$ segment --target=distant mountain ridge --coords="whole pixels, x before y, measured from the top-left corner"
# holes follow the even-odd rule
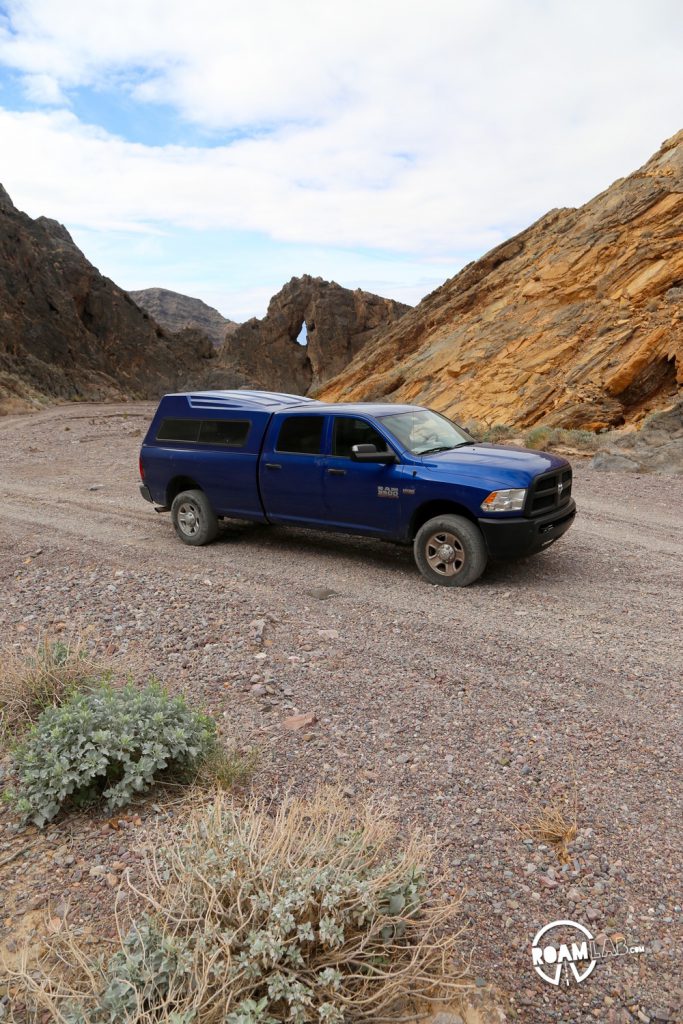
[[[330,401],[388,400],[430,405],[460,420],[528,426],[542,421],[550,425],[593,429],[640,422],[648,412],[672,405],[683,383],[683,132],[677,133],[645,165],[580,208],[554,210],[453,277],[392,326],[384,330],[316,394]]]
[[[187,328],[197,329],[205,334],[216,347],[220,347],[228,334],[235,330],[239,324],[226,318],[217,310],[200,299],[191,297],[171,290],[157,287],[127,292],[135,302],[163,327],[172,332],[177,332]]]

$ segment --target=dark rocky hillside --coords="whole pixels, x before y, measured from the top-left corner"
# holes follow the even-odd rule
[[[128,295],[91,265],[62,225],[46,217],[33,219],[16,209],[6,191],[0,185],[0,410],[26,409],[44,400],[96,400],[126,397],[154,397],[188,383],[203,382],[213,346],[197,332],[189,331],[174,335],[166,331],[138,307]]]

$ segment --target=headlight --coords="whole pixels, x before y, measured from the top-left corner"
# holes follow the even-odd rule
[[[491,492],[481,504],[482,511],[487,512],[519,511],[523,509],[527,493],[526,489],[508,489]]]

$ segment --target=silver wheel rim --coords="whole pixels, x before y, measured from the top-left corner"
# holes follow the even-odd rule
[[[461,571],[465,562],[465,553],[462,543],[454,533],[447,531],[438,531],[428,538],[425,545],[425,556],[428,564],[433,571],[445,577],[452,577]]]
[[[201,523],[200,509],[194,502],[186,501],[179,506],[177,516],[177,520],[179,528],[183,534],[189,537],[195,536],[200,529]]]

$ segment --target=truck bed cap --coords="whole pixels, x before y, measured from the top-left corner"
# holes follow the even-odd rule
[[[303,406],[307,408],[315,404],[321,413],[337,412],[356,413],[368,413],[372,415],[385,415],[413,410],[420,407],[408,405],[400,405],[385,403],[324,403],[314,399],[292,394],[250,390],[222,390],[212,391],[183,392],[165,396],[166,398],[186,399],[190,408],[201,409],[248,409],[274,413]]]
[[[171,398],[185,398],[191,408],[214,409],[239,408],[248,409],[258,409],[269,412],[274,412],[298,405],[307,405],[315,401],[302,396],[280,393],[275,393],[251,390],[223,390],[219,391],[202,391],[179,393],[165,396]]]

